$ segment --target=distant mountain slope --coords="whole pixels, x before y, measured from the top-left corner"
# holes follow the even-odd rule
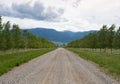
[[[55,29],[51,29],[39,28],[31,28],[33,29],[28,29],[28,31],[38,36],[39,37],[43,37],[51,41],[58,42],[69,42],[80,38],[90,33],[90,32],[94,32],[92,31],[78,32],[64,31],[63,32],[54,30]]]

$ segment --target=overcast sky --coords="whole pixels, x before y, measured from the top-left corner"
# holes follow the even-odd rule
[[[99,30],[102,25],[104,24],[108,25],[115,24],[118,26],[120,26],[120,0],[18,0],[0,0],[0,15],[3,16],[3,22],[5,22],[9,20],[13,25],[13,23],[20,24],[18,25],[22,28],[32,28],[39,27],[52,28],[61,31],[65,30],[74,31],[82,31],[95,30]]]

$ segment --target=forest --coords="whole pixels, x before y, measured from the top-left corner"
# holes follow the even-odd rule
[[[15,49],[32,48],[48,48],[55,47],[55,45],[51,42],[45,39],[46,38],[41,38],[36,36],[33,34],[28,32],[26,29],[22,30],[20,29],[19,25],[15,24],[11,25],[10,21],[5,22],[7,23],[2,23],[2,18],[0,15],[0,50],[4,50]]]
[[[109,28],[107,25],[103,25],[102,28],[99,29],[101,30],[93,32],[87,35],[80,39],[78,39],[69,43],[68,43],[67,47],[78,48],[87,48],[98,49],[99,47],[100,51],[102,49],[104,49],[104,52],[106,52],[106,49],[111,49],[111,53],[113,48],[116,49],[120,49],[120,27],[118,28],[116,28],[115,24],[112,24]]]

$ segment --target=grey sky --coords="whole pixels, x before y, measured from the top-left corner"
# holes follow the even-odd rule
[[[15,0],[0,0],[0,15],[4,16],[3,17],[3,20],[4,22],[10,19],[11,23],[15,23],[19,24],[21,28],[27,28],[40,27],[53,28],[60,31],[66,30],[77,31],[97,30],[104,24],[110,25],[112,24],[116,24],[118,27],[120,24],[120,0],[19,0],[21,1]]]

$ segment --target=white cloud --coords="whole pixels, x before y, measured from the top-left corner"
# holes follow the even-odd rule
[[[28,19],[20,19],[19,17],[13,18],[9,16],[10,17],[3,17],[4,21],[11,20],[12,23],[18,23],[22,28],[26,28],[39,27],[53,28],[60,31],[64,30],[79,31],[96,30],[98,30],[102,25],[103,24],[111,25],[112,24],[120,25],[120,6],[120,0],[19,0],[21,1],[15,0],[5,0],[0,2],[3,2],[1,3],[2,5],[4,4],[10,8],[13,3],[20,5],[20,4],[28,3],[28,5],[26,4],[26,7],[29,7],[29,5],[34,6],[35,3],[38,2],[42,3],[45,7],[45,8],[52,7],[50,10],[57,9],[62,14],[56,20],[58,21],[59,19],[59,22],[54,21],[50,21],[40,20],[42,19],[35,21],[37,20],[31,20],[34,18]],[[52,15],[47,14],[47,16],[52,17]],[[59,10],[59,9],[63,9],[63,10]],[[64,10],[64,13],[62,13],[63,11]],[[4,10],[3,12],[5,12]],[[36,13],[37,15],[37,12]]]
[[[10,8],[6,6],[2,5],[1,4],[0,10],[0,14],[4,16],[15,17],[22,18],[26,18],[38,20],[54,21],[57,21],[55,20],[59,21],[58,17],[59,19],[61,15],[64,14],[64,9],[59,9],[61,8],[57,9],[54,7],[48,7],[46,8],[43,4],[39,2],[35,2],[32,7],[29,3],[30,2],[27,3],[20,4],[12,3],[10,7]]]

